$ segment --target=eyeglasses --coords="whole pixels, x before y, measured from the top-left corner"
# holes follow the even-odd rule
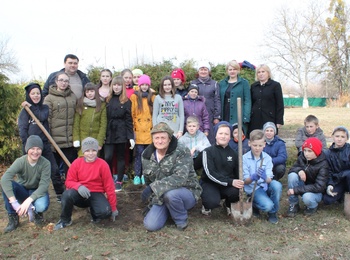
[[[56,81],[63,83],[67,83],[68,85],[69,81],[70,80],[59,79]]]

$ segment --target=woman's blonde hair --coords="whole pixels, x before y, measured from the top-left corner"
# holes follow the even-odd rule
[[[236,60],[231,60],[231,61],[227,63],[226,67],[225,68],[227,72],[228,70],[228,69],[230,66],[236,69],[237,71],[238,69],[238,73],[240,72],[241,68],[239,64]]]
[[[111,86],[110,92],[107,98],[106,97],[106,102],[109,103],[114,94],[113,87],[115,85],[120,85],[122,86],[122,90],[120,95],[119,98],[121,104],[123,104],[127,102],[128,100],[128,98],[126,94],[126,90],[125,83],[124,79],[120,76],[116,76],[118,77],[114,77],[111,82]]]
[[[258,80],[258,76],[257,78],[258,72],[261,69],[265,69],[263,70],[267,71],[268,74],[270,79],[272,79],[272,75],[271,70],[268,65],[264,64],[261,64],[257,66],[255,70],[256,74],[255,72],[255,80]]]

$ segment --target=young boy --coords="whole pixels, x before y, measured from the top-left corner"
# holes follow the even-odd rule
[[[327,192],[322,199],[325,204],[331,204],[343,200],[344,193],[350,191],[350,144],[346,142],[349,138],[349,134],[347,129],[343,126],[339,126],[334,129],[332,134],[333,142],[329,149],[325,151],[325,153],[329,166],[329,178],[327,184]]]
[[[43,213],[49,208],[49,199],[48,188],[50,184],[51,169],[50,162],[42,156],[42,151],[44,146],[40,137],[36,135],[30,135],[27,140],[25,146],[25,150],[26,154],[16,160],[7,170],[1,178],[1,186],[3,191],[3,195],[5,207],[8,214],[9,222],[7,226],[4,230],[5,233],[11,232],[17,228],[19,224],[19,217],[28,214],[29,220],[34,222],[37,226],[43,222]],[[15,176],[18,178],[14,181]]]
[[[262,151],[265,146],[264,132],[261,130],[253,130],[250,134],[249,146],[250,146],[252,150],[243,155],[243,170],[244,190],[248,195],[252,195],[255,182],[257,182],[253,203],[253,209],[256,216],[260,215],[260,210],[268,213],[268,221],[273,224],[278,224],[278,218],[277,213],[279,209],[279,203],[282,192],[282,185],[279,181],[273,180],[273,175],[272,170],[273,166],[271,157],[266,153]]]
[[[298,156],[302,151],[302,146],[304,142],[307,138],[314,137],[318,138],[321,142],[322,144],[322,148],[324,151],[327,147],[326,139],[322,129],[319,126],[319,121],[317,117],[313,115],[308,115],[304,120],[304,127],[298,129],[295,140],[295,144],[297,149],[298,149]]]
[[[328,165],[325,154],[322,151],[322,143],[317,137],[310,137],[302,145],[302,152],[298,157],[296,162],[289,171],[288,176],[288,189],[287,193],[289,197],[289,208],[287,212],[287,217],[294,217],[300,209],[298,196],[301,196],[306,208],[304,211],[304,215],[309,216],[317,212],[318,203],[322,200],[322,196],[325,191],[328,178]]]
[[[114,182],[108,164],[102,159],[97,157],[98,147],[99,149],[98,141],[91,137],[87,137],[82,142],[82,151],[84,156],[77,159],[72,163],[67,174],[66,185],[66,190],[63,194],[61,204],[61,214],[60,219],[53,229],[58,230],[66,227],[72,224],[71,218],[74,205],[75,206],[85,208],[90,207],[90,211],[93,223],[98,223],[103,219],[111,217],[114,222],[117,215],[118,215],[117,204],[117,200],[115,192]]]
[[[179,143],[183,144],[190,149],[192,158],[193,158],[194,164],[194,169],[197,170],[202,168],[203,167],[202,160],[202,152],[203,150],[211,145],[207,137],[203,132],[199,130],[199,122],[197,117],[193,116],[189,116],[186,121],[186,127],[187,131],[181,138],[180,136]]]
[[[263,125],[263,130],[265,137],[266,146],[265,146],[263,151],[270,155],[272,159],[274,180],[279,180],[284,176],[286,169],[287,152],[285,142],[277,135],[276,134],[276,127],[274,123],[272,122],[268,122]]]
[[[238,124],[236,123],[232,125],[233,132],[232,133],[232,137],[233,137],[229,142],[229,146],[234,150],[237,152],[238,152]],[[244,134],[244,130],[242,126],[242,154],[244,154],[249,151],[250,151],[249,143],[248,143],[249,141]]]

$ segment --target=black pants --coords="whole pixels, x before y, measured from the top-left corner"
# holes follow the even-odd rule
[[[87,199],[81,197],[77,190],[73,189],[69,189],[64,192],[62,196],[61,205],[61,220],[68,223],[71,219],[73,209],[73,205],[81,208],[85,208],[90,207],[90,212],[93,220],[104,219],[110,217],[112,212],[111,207],[107,199],[103,193],[95,192],[91,192],[91,196]]]
[[[105,144],[104,147],[105,160],[108,164],[110,168],[112,174],[118,174],[117,182],[122,182],[125,171],[125,151],[126,143],[120,143],[118,144]],[[113,159],[114,151],[116,151],[117,161],[117,173],[113,173]]]
[[[71,164],[77,157],[77,151],[74,147],[71,147],[67,148],[61,148],[61,150]],[[58,152],[54,152],[54,156],[57,164],[58,166],[62,164],[60,163],[63,162],[63,166],[65,177],[67,176],[68,168],[69,168],[68,166],[63,160]]]

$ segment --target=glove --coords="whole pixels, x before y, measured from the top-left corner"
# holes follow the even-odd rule
[[[338,194],[336,193],[338,192],[333,192],[334,187],[332,185],[328,185],[327,187],[327,191],[326,191],[328,195],[333,197]]]
[[[262,168],[259,168],[258,171],[258,173],[257,173],[259,177],[266,181],[267,177],[266,172],[266,170]]]
[[[111,217],[112,221],[114,222],[116,218],[119,214],[118,210],[116,208],[116,210],[112,212]]]
[[[73,145],[75,148],[80,147],[80,141],[78,140],[76,141],[75,142],[74,140]]]
[[[34,212],[35,208],[31,203],[28,209],[27,213],[29,220],[29,222],[34,222],[34,215],[35,213]]]
[[[150,186],[146,186],[146,187],[143,191],[141,195],[141,198],[143,203],[147,203],[151,194],[152,194],[152,190]]]
[[[255,174],[252,174],[250,178],[251,178],[252,181],[258,181],[260,177],[259,176],[257,173],[253,173]]]
[[[11,202],[11,205],[13,209],[17,212],[20,206],[20,205],[16,199],[15,201]]]
[[[91,195],[89,189],[87,188],[83,185],[81,185],[80,187],[79,185],[78,192],[80,195],[81,196],[86,199],[88,199]]]
[[[133,149],[135,145],[135,141],[132,139],[129,140],[130,144],[130,150],[132,150]]]

